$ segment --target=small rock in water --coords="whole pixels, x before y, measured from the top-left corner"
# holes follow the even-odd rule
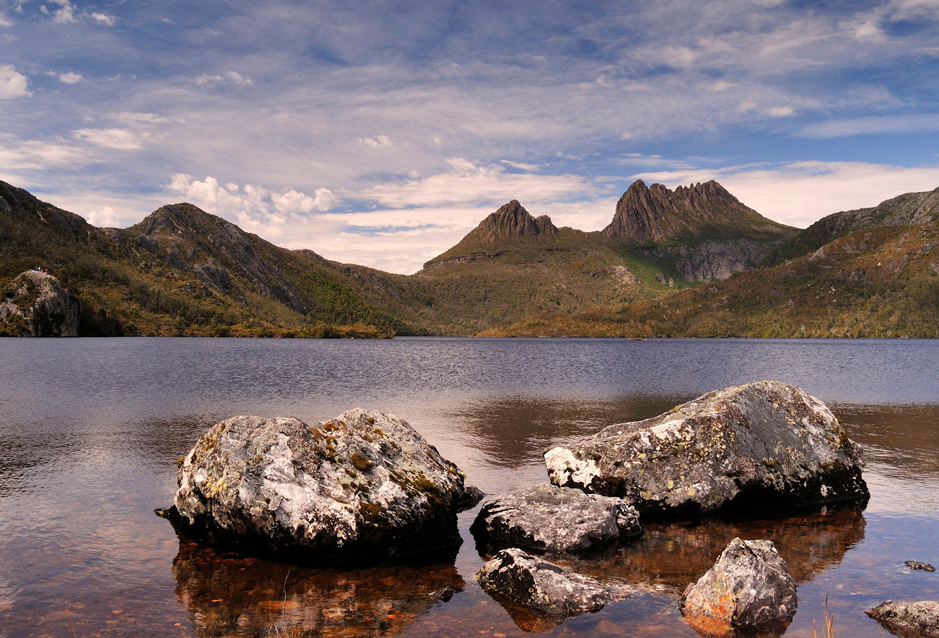
[[[532,556],[517,548],[510,548],[500,551],[480,569],[476,577],[482,588],[496,599],[508,601],[542,615],[557,618],[562,618],[588,612],[597,612],[610,602],[628,597],[630,592],[626,587],[604,586],[592,578],[568,571],[548,561]]]
[[[890,632],[902,638],[939,638],[939,601],[896,601],[888,600],[865,612],[868,616],[877,621]]]
[[[592,493],[623,497],[638,509],[642,516],[689,517],[721,511],[752,511],[785,508],[817,507],[837,503],[865,503],[870,494],[861,474],[862,461],[858,447],[847,438],[835,415],[820,401],[794,386],[775,382],[760,382],[711,392],[660,415],[643,421],[612,425],[569,446],[552,448],[545,453],[545,462],[552,484],[577,488]]]
[[[568,553],[581,554],[610,547],[623,540],[639,536],[644,532],[637,511],[622,499],[597,495],[588,495],[579,490],[542,484],[530,488],[502,495],[486,503],[473,523],[471,530],[481,550],[486,551],[514,547],[537,553]]]
[[[795,582],[784,560],[778,555],[772,542],[767,540],[745,541],[736,537],[723,551],[713,567],[695,583],[687,587],[680,601],[680,609],[687,622],[701,633],[717,637],[732,636],[739,632],[766,635],[778,634],[784,631],[796,612],[798,602]]]
[[[915,570],[931,572],[935,572],[936,568],[930,564],[912,560],[906,560],[905,565],[911,570]]]
[[[444,551],[453,553],[461,543],[455,513],[469,500],[478,499],[478,494],[464,485],[464,473],[444,458],[403,420],[380,412],[354,409],[313,428],[294,418],[233,417],[212,427],[185,458],[178,472],[179,487],[172,508],[165,513],[185,535],[214,545],[274,557],[289,562],[321,564],[367,563]]]

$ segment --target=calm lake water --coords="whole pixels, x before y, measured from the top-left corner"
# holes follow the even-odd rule
[[[559,636],[696,636],[676,610],[683,587],[701,576],[732,537],[772,539],[798,581],[799,609],[785,636],[812,636],[814,621],[822,628],[826,598],[840,636],[881,637],[881,630],[862,611],[886,599],[939,599],[939,573],[911,572],[902,564],[909,559],[939,563],[939,341],[579,340],[398,339],[387,341],[164,339],[0,340],[0,637],[43,636],[355,636],[518,636],[533,631]],[[644,584],[640,594],[556,626],[505,609],[480,590],[473,576],[482,563],[468,529],[479,508],[460,515],[463,546],[453,563],[347,571],[307,569],[219,552],[180,539],[152,510],[172,502],[177,461],[212,423],[237,414],[292,415],[314,424],[358,405],[401,415],[485,492],[495,494],[547,481],[541,453],[545,448],[617,422],[647,418],[712,389],[759,380],[790,381],[827,402],[865,452],[872,499],[866,508],[759,521],[653,525],[641,541],[611,556],[570,565],[601,579]],[[432,596],[447,586],[457,591],[447,603]]]

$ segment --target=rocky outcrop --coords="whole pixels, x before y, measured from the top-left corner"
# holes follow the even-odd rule
[[[911,570],[919,571],[936,572],[936,567],[930,564],[918,561],[912,560],[908,560],[903,564]]]
[[[80,309],[79,304],[57,278],[39,270],[30,270],[20,274],[2,289],[2,301],[0,301],[0,335],[46,337],[73,337],[78,335]]]
[[[645,516],[686,517],[731,510],[746,511],[821,506],[834,503],[866,502],[870,495],[861,474],[862,461],[859,450],[846,436],[836,417],[822,402],[794,386],[775,382],[760,382],[711,392],[649,420],[609,426],[594,436],[545,452],[545,460],[551,482],[560,486],[576,487],[588,492],[625,498]]]
[[[600,585],[595,579],[565,570],[559,566],[545,560],[531,556],[518,548],[509,548],[499,552],[481,568],[476,577],[482,588],[497,600],[507,601],[542,615],[561,619],[587,612],[596,612],[612,601],[628,597],[629,591],[626,587]]]
[[[891,633],[902,638],[939,638],[939,601],[896,601],[888,600],[865,612],[869,616],[878,622]]]
[[[337,564],[379,562],[411,555],[455,551],[461,542],[456,525],[456,513],[475,494],[464,485],[464,473],[444,458],[402,419],[379,412],[355,408],[313,428],[294,418],[235,417],[212,426],[184,459],[178,473],[179,487],[168,515],[185,535],[214,545],[310,564]]]
[[[675,265],[686,281],[698,281],[725,280],[735,273],[754,269],[760,261],[775,244],[765,242],[761,243],[747,240],[737,241],[708,241],[692,245],[685,245],[666,250],[676,258]]]
[[[619,541],[637,537],[644,531],[637,511],[622,499],[586,494],[579,490],[541,484],[527,489],[502,495],[486,503],[470,528],[482,552],[514,547],[536,553],[581,554],[615,546]]]
[[[676,240],[705,239],[711,237],[729,238],[748,237],[752,239],[782,239],[791,235],[795,230],[764,218],[741,202],[716,181],[677,187],[674,192],[660,183],[647,187],[641,179],[632,184],[618,201],[613,220],[602,232],[608,237],[631,243],[662,243]]]
[[[680,609],[687,622],[702,634],[719,637],[734,636],[736,632],[753,635],[758,634],[764,636],[782,633],[795,614],[798,602],[795,581],[789,572],[785,562],[777,553],[771,541],[765,540],[745,541],[736,537],[723,551],[712,568],[695,583],[689,585],[680,600]]]
[[[535,218],[516,200],[512,200],[484,219],[468,237],[481,242],[495,242],[502,239],[517,237],[535,237],[541,235],[556,235],[558,231],[548,216],[542,216]]]
[[[817,221],[775,249],[765,258],[763,266],[773,266],[816,251],[823,246],[841,237],[857,231],[882,227],[893,227],[923,224],[939,220],[939,188],[932,191],[908,193],[892,198],[872,207],[834,213]]]

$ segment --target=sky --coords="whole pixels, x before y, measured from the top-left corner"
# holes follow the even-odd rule
[[[282,247],[310,249],[329,259],[408,274],[455,243],[498,207],[514,198],[535,216],[550,215],[555,224],[592,232],[611,221],[617,200],[636,178],[670,187],[715,179],[751,208],[772,219],[801,228],[830,213],[875,205],[898,194],[939,188],[939,0],[837,0],[818,2],[770,0],[588,0],[254,1],[0,0],[0,178],[99,226],[128,227],[164,204],[188,201]]]

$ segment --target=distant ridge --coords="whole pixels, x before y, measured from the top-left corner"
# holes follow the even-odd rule
[[[602,231],[607,237],[631,243],[663,243],[677,240],[724,239],[752,239],[757,240],[782,239],[792,235],[796,230],[765,218],[741,202],[716,181],[680,186],[673,191],[658,182],[649,187],[640,179],[631,184],[618,202],[612,222]]]

